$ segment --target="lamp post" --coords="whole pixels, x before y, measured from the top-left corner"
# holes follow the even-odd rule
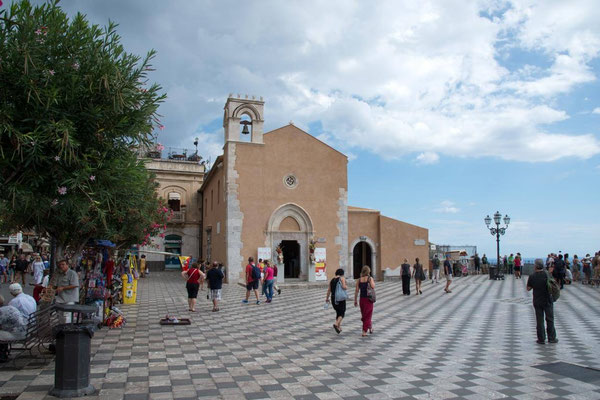
[[[484,220],[491,234],[496,236],[497,246],[497,269],[495,275],[490,267],[490,279],[496,279],[494,280],[504,279],[504,276],[500,274],[500,236],[505,234],[506,230],[508,227],[511,218],[507,215],[504,216],[503,221],[506,226],[501,228],[500,225],[502,221],[502,215],[497,211],[493,216],[493,221],[497,227],[489,227],[492,222],[492,218],[488,215],[486,216]]]

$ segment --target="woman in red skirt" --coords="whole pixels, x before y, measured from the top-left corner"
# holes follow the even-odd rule
[[[367,287],[369,286],[373,289],[376,287],[373,279],[370,275],[370,267],[366,265],[361,269],[360,277],[356,285],[354,301],[354,306],[358,306],[357,300],[358,294],[360,290],[360,307],[363,325],[362,330],[362,335],[363,337],[367,336],[367,332],[373,334],[372,323],[373,303],[367,296]]]

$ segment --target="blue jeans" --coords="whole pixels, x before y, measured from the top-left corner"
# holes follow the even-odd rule
[[[273,290],[274,280],[272,279],[270,280],[266,280],[265,287],[264,291],[268,300],[271,300],[273,296]]]

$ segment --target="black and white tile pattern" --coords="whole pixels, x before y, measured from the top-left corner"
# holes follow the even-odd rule
[[[374,334],[367,338],[360,338],[360,311],[349,305],[341,336],[331,328],[336,313],[330,308],[324,311],[325,289],[287,289],[270,304],[241,304],[245,289],[236,285],[225,286],[220,313],[213,313],[205,291],[199,294],[199,313],[188,313],[184,285],[178,273],[161,272],[139,281],[138,305],[122,306],[129,321],[124,329],[98,331],[93,340],[92,382],[98,390],[90,399],[261,399],[265,398],[298,399],[376,399],[399,398],[432,399],[487,399],[502,398],[525,399],[600,399],[600,386],[547,372],[533,366],[561,361],[600,369],[600,290],[582,285],[567,286],[555,308],[559,344],[535,344],[535,321],[530,294],[525,289],[526,280],[488,281],[484,275],[455,279],[451,294],[444,293],[442,284],[424,284],[423,295],[402,296],[400,282],[378,283],[373,321]],[[19,399],[45,399],[53,383],[53,365],[39,366],[33,360],[22,370],[0,369],[0,395],[21,393]],[[192,318],[192,326],[160,326],[157,321],[167,313]]]

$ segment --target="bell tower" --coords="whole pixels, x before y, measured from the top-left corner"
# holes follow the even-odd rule
[[[256,99],[254,96],[242,98],[239,94],[235,97],[230,93],[224,108],[224,113],[223,124],[225,136],[225,143],[230,142],[242,142],[240,135],[247,134],[251,135],[250,143],[263,144],[264,107],[264,102],[262,98]],[[247,116],[249,120],[242,120],[242,116]],[[241,132],[239,128],[244,128]]]

